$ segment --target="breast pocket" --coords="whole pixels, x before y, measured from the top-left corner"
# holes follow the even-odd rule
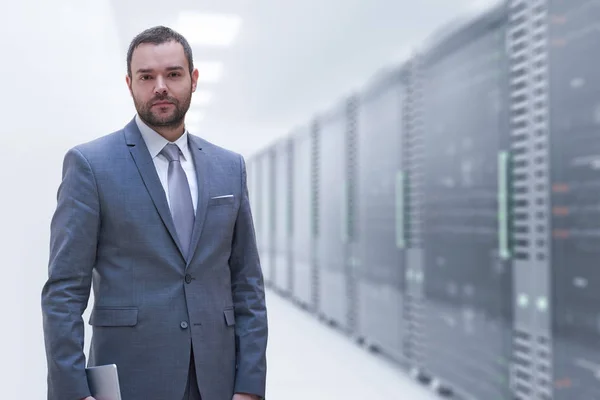
[[[209,200],[208,205],[209,207],[223,205],[233,205],[235,201],[235,197],[232,195],[224,195],[222,196],[217,196],[213,197]]]
[[[207,206],[207,212],[203,231],[210,236],[203,236],[209,239],[214,244],[230,245],[237,214],[236,200],[235,196],[219,197],[212,196],[208,201]]]

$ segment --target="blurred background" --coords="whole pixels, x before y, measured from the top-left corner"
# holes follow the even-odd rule
[[[186,119],[190,132],[244,155],[248,166],[248,180],[270,311],[268,400],[367,398],[371,399],[600,400],[600,301],[598,264],[600,245],[600,178],[600,71],[596,63],[600,33],[600,3],[592,0],[419,0],[176,0],[166,3],[153,0],[24,0],[17,2],[0,1],[2,48],[0,71],[5,94],[0,100],[2,153],[1,162],[0,231],[2,324],[0,346],[4,364],[0,385],[2,399],[41,399],[46,397],[46,370],[39,295],[47,274],[49,231],[64,156],[69,147],[121,129],[136,113],[125,83],[127,47],[136,34],[153,25],[167,25],[185,35],[192,45],[201,80]]]

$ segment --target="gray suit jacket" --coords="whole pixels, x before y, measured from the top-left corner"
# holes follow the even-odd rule
[[[179,400],[183,397],[189,368],[190,348],[193,344],[198,384],[203,400],[231,400],[235,391],[265,396],[267,321],[264,289],[247,189],[245,164],[242,156],[221,148],[195,136],[188,135],[198,180],[198,207],[190,254],[187,258],[182,254],[163,188],[138,127],[133,119],[124,129],[70,149],[64,158],[63,179],[58,191],[58,204],[51,223],[49,277],[42,291],[43,324],[48,365],[48,400],[77,400],[90,395],[86,377],[83,344],[84,327],[82,317],[93,285],[95,301],[89,322],[93,328],[89,365],[118,364],[123,400]],[[213,198],[230,194],[234,197]]]

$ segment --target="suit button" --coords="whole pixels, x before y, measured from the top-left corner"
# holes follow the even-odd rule
[[[187,329],[188,325],[189,324],[185,321],[183,321],[180,323],[180,327],[183,329]]]
[[[185,281],[187,284],[191,283],[192,279],[192,276],[190,274],[186,274],[185,277]]]

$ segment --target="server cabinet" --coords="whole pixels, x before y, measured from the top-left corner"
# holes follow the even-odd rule
[[[512,385],[515,397],[525,400],[544,398],[553,398],[551,324],[548,308],[551,269],[549,212],[551,206],[549,197],[550,187],[550,163],[556,162],[559,169],[566,163],[559,159],[549,160],[547,87],[548,83],[547,68],[547,8],[543,1],[536,4],[528,1],[516,2],[512,1],[510,9],[509,49],[511,73],[511,130],[513,141],[513,167],[511,173],[513,181],[514,227],[514,314],[514,364],[512,378]],[[564,110],[557,110],[562,119],[566,116]],[[566,395],[570,400],[584,397]],[[573,359],[573,352],[562,359]],[[575,260],[568,260],[569,268]],[[556,177],[560,183],[561,178],[559,173]],[[556,232],[565,232],[558,227]],[[558,183],[557,188],[564,187]]]
[[[405,216],[404,220],[399,222],[398,240],[404,244],[405,253],[404,298],[403,318],[406,329],[403,335],[403,355],[411,370],[411,374],[427,383],[431,378],[423,369],[424,350],[427,345],[424,340],[423,323],[425,309],[423,291],[423,279],[424,275],[423,258],[423,193],[424,163],[423,148],[424,138],[423,91],[423,81],[419,57],[415,55],[406,63],[407,79],[407,93],[402,111],[403,129],[401,143],[401,160],[403,185],[398,186],[399,190],[404,192],[397,197],[403,203],[398,206],[397,216]]]
[[[260,257],[262,271],[265,278],[266,279],[268,271],[265,267],[265,260],[263,259],[264,247],[267,241],[265,231],[263,227],[264,219],[263,215],[264,211],[263,203],[262,199],[263,195],[262,174],[263,165],[262,164],[263,152],[262,151],[253,155],[248,164],[248,172],[252,177],[253,185],[252,183],[253,190],[249,189],[249,194],[250,198],[253,203],[253,208],[254,222],[258,252]]]
[[[552,240],[551,263],[552,267],[553,319],[555,400],[600,398],[600,270],[596,269],[600,256],[600,154],[600,73],[598,66],[600,37],[600,7],[597,2],[580,0],[560,1],[548,1],[550,44],[548,60],[549,80],[549,115],[551,163],[551,211]],[[537,303],[543,313],[549,312],[545,295]],[[539,73],[548,76],[541,68]],[[541,119],[548,114],[542,112]],[[545,45],[541,40],[538,45]]]
[[[260,230],[259,251],[265,282],[267,286],[273,286],[275,278],[274,245],[274,230],[275,220],[273,199],[274,183],[273,152],[271,147],[260,154],[257,160],[259,173],[260,201],[259,205],[260,225]]]
[[[275,217],[273,238],[275,247],[273,252],[274,274],[273,285],[276,290],[282,294],[288,295],[290,291],[291,268],[290,239],[291,202],[290,183],[290,142],[288,138],[284,139],[276,143],[273,148],[274,184],[274,191],[273,204]]]
[[[313,228],[312,224],[314,219],[313,194],[313,175],[314,165],[312,133],[309,126],[295,132],[291,139],[292,186],[291,193],[292,202],[291,235],[291,256],[293,261],[292,298],[303,306],[313,311],[316,307],[316,288],[312,240],[313,240]]]
[[[600,272],[596,269],[600,253],[599,227],[600,159],[600,72],[596,62],[598,55],[600,8],[596,2],[580,0],[546,0],[534,2],[513,2],[510,19],[514,20],[510,50],[514,74],[512,84],[512,121],[516,164],[513,173],[515,182],[516,224],[515,305],[517,319],[515,323],[515,360],[514,387],[517,396],[524,399],[552,398],[556,400],[600,398]]]
[[[512,332],[512,282],[506,211],[507,205],[507,165],[509,146],[509,132],[507,112],[508,99],[507,94],[508,72],[506,52],[507,9],[502,5],[466,21],[428,45],[421,57],[423,96],[423,198],[423,253],[425,310],[424,327],[424,366],[434,377],[454,391],[476,399],[511,399],[509,381]]]
[[[258,207],[259,200],[258,179],[257,161],[255,156],[245,158],[247,179],[246,183],[247,187],[250,206],[253,218],[253,223],[256,237],[258,242],[260,236],[260,226],[259,228],[260,219]]]
[[[357,334],[372,346],[398,360],[402,359],[404,326],[403,322],[405,245],[404,174],[402,170],[402,148],[403,122],[402,113],[405,101],[407,72],[405,68],[399,67],[383,74],[360,95],[357,122],[357,207],[358,213],[357,238],[358,256],[356,297],[358,305]]]
[[[348,289],[350,273],[348,268],[346,247],[347,235],[347,214],[348,208],[346,158],[346,136],[348,127],[347,112],[347,103],[322,116],[317,120],[319,125],[317,170],[318,178],[317,188],[318,208],[318,234],[315,241],[316,263],[318,270],[318,291],[319,313],[326,319],[344,329],[349,329],[351,316],[350,298]]]

